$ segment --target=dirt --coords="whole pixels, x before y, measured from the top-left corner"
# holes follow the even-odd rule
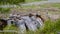
[[[60,18],[60,12],[59,14],[60,10],[57,8],[48,8],[50,9],[46,8],[42,9],[44,8],[36,8],[34,9],[30,8],[26,9],[22,8],[13,8],[10,10],[10,14],[14,14],[12,13],[16,14],[25,15],[28,15],[30,13],[37,13],[41,15],[44,20],[50,19],[49,18],[54,20]],[[0,16],[2,16],[1,14]],[[55,11],[55,9],[56,9],[56,10]],[[8,15],[9,17],[9,14]]]

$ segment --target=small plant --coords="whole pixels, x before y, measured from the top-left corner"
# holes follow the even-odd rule
[[[0,0],[0,4],[18,4],[26,1],[24,0]]]

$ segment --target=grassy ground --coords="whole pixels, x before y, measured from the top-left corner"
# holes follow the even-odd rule
[[[60,3],[53,3],[51,4],[45,4],[37,6],[34,5],[30,6],[23,6],[23,8],[33,8],[37,7],[38,8],[39,7],[44,8],[53,7],[60,8]]]
[[[48,7],[53,7],[60,8],[60,3],[55,3],[53,4],[47,4],[41,5],[39,6],[45,8]]]
[[[25,31],[27,32],[23,34],[58,34],[59,31],[60,33],[60,19],[59,19],[55,21],[48,20],[44,22],[44,27],[40,29],[39,28],[36,32],[30,31]],[[15,26],[11,26],[10,28],[8,25],[6,29],[9,30],[16,30],[16,27]],[[13,32],[9,33],[10,32],[6,33],[8,32],[4,32],[4,34],[13,34]],[[17,34],[16,31],[15,34]],[[8,28],[10,29],[7,29]],[[17,29],[18,29],[18,28],[17,27]],[[5,29],[4,28],[4,30],[5,30]]]
[[[28,8],[33,9],[44,8],[51,8],[52,7],[60,9],[60,3],[56,3],[52,4],[47,4],[36,6],[35,5],[29,6],[22,6],[21,10],[22,8],[25,9],[30,9]],[[0,13],[7,13],[8,12],[10,8],[0,8]],[[20,7],[19,5],[17,9]]]
[[[60,14],[60,10],[57,10],[56,12],[55,8],[58,9],[60,9],[60,3],[55,3],[51,4],[45,4],[37,6],[34,5],[30,6],[22,6],[22,8],[29,10],[27,9],[38,10],[45,8],[53,8],[50,10],[47,9],[49,13],[54,14]],[[44,11],[43,9],[42,11]],[[54,11],[55,11],[55,12],[54,13]]]
[[[44,28],[40,29],[39,28],[36,32],[28,31],[25,33],[27,34],[58,34],[56,33],[60,32],[60,19],[56,20],[55,22],[50,20],[44,22]],[[60,3],[55,3],[57,4],[48,4],[36,6],[32,5],[34,6],[23,6],[23,8],[28,9],[28,8],[35,9],[41,7],[43,8],[52,7],[60,8]],[[12,27],[7,26],[4,30],[15,30],[19,29],[14,26],[10,26]],[[14,34],[12,33],[8,33],[10,32],[6,33],[3,34]],[[52,12],[51,11],[51,13],[52,13]],[[59,12],[58,11],[58,13],[59,13]],[[15,34],[16,34],[16,33],[15,32]]]
[[[40,1],[42,0],[25,0],[25,2],[33,2]]]

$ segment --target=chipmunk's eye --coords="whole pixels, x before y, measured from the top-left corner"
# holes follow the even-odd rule
[[[11,21],[11,24],[13,24],[13,21]]]

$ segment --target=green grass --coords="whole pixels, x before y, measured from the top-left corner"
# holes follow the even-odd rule
[[[38,8],[38,6],[33,5],[31,6],[23,6],[21,7],[25,9],[32,8],[30,9]]]
[[[32,2],[41,1],[43,0],[25,0],[25,2]]]
[[[48,1],[46,0],[25,0],[25,2],[35,2],[44,1]]]
[[[23,34],[57,34],[58,32],[60,32],[60,19],[57,20],[55,21],[48,20],[44,22],[44,27],[42,29],[39,29],[36,31],[34,33],[33,31],[26,31],[26,33]],[[16,30],[16,27],[12,25],[11,27],[6,27],[7,30]],[[7,34],[7,32],[3,32]],[[12,32],[10,34],[12,34]],[[8,29],[8,28],[10,28]],[[17,34],[15,33],[15,34]],[[18,29],[18,28],[17,28]],[[8,32],[9,33],[9,32]]]
[[[48,7],[55,7],[60,8],[60,3],[54,3],[52,4],[47,4],[41,5],[39,6],[45,8]]]
[[[51,7],[60,8],[60,3],[53,3],[51,4],[45,4],[37,6],[34,5],[30,6],[22,6],[22,8],[28,8],[26,9],[31,8],[37,8],[35,7],[40,8],[38,7],[43,8]]]
[[[17,30],[17,29],[14,25],[8,26],[8,25],[3,29],[6,30]]]
[[[39,28],[36,32],[30,31],[28,31],[24,34],[58,34],[56,33],[60,32],[60,19],[56,20],[55,22],[50,20],[45,21],[44,24],[44,28],[40,29]],[[23,8],[28,8],[26,9],[30,8],[34,9],[40,7],[46,8],[47,7],[55,7],[60,8],[60,4],[59,3],[57,4],[50,4],[38,6],[33,6],[35,5],[31,6],[23,6]],[[12,26],[9,27],[8,25],[5,29],[4,27],[4,30],[17,30],[19,28],[16,28],[16,27],[12,25]],[[7,32],[9,33],[5,32],[3,33],[8,34],[13,34],[11,33]],[[7,9],[3,9],[6,10],[7,12]]]
[[[0,13],[6,14],[7,13],[8,14],[10,10],[10,8],[0,8]]]
[[[13,30],[17,31],[19,29],[13,25],[10,26],[7,26],[3,29],[6,30]],[[18,32],[4,32],[4,34],[18,34]],[[3,34],[3,32],[1,33]]]
[[[27,10],[30,9],[36,10],[34,9],[38,10],[40,7],[41,9],[44,8],[51,8],[53,7],[55,9],[56,8],[60,9],[60,3],[53,3],[51,4],[45,4],[37,6],[34,5],[30,6],[22,6],[22,8],[27,9]],[[54,12],[53,9],[51,9],[53,10],[48,12],[51,14],[60,14],[60,10]]]

